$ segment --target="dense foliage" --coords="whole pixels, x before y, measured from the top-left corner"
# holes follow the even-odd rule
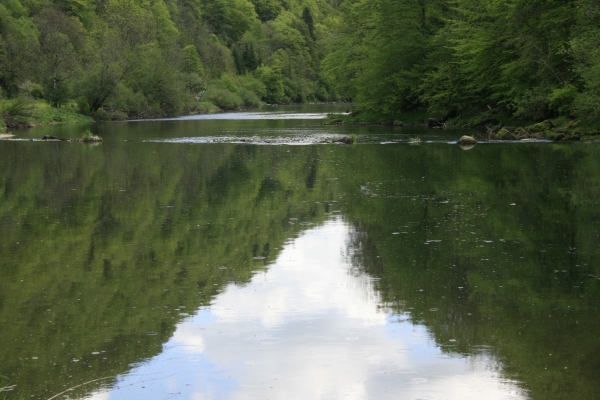
[[[229,109],[262,103],[281,103],[330,100],[334,95],[320,77],[319,68],[322,49],[322,23],[334,9],[325,0],[8,0],[0,3],[0,96],[7,98],[25,96],[43,98],[56,107],[76,102],[81,112],[101,118],[145,117],[181,114],[219,108]]]
[[[576,117],[592,122],[600,120],[600,3],[595,0],[347,0],[342,4],[341,19],[330,44],[330,52],[324,62],[324,69],[345,97],[357,99],[363,111],[383,114],[427,108],[431,114],[441,118],[469,117],[475,115],[495,115],[537,120],[561,116]]]
[[[11,98],[24,94],[45,99],[54,106],[77,102],[81,112],[98,117],[146,117],[235,108],[263,103],[285,103],[342,99],[356,101],[361,111],[386,115],[424,109],[437,118],[508,117],[535,120],[559,117],[578,118],[593,124],[600,120],[600,4],[595,0],[215,0],[8,0],[0,3],[0,88],[4,97]]]

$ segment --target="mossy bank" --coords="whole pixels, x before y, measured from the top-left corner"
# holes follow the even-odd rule
[[[424,112],[405,113],[389,115],[366,114],[354,112],[345,114],[330,114],[324,124],[329,125],[355,125],[409,127],[428,127],[432,129],[470,129],[476,132],[472,135],[484,140],[512,141],[530,139],[557,141],[600,141],[600,126],[591,125],[578,120],[564,118],[550,119],[539,122],[524,120],[517,120],[509,118],[503,119],[484,116],[467,120],[438,118],[429,116]]]

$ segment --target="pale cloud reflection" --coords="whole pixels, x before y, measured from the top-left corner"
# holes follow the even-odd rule
[[[200,310],[194,317],[180,325],[163,352],[136,372],[143,373],[152,370],[177,371],[178,375],[165,386],[162,394],[178,392],[178,398],[201,399],[434,399],[525,399],[514,382],[504,382],[495,361],[484,355],[469,358],[448,356],[442,353],[425,327],[405,322],[396,322],[378,306],[381,300],[371,284],[368,276],[349,272],[350,266],[344,256],[349,236],[349,228],[341,218],[309,231],[287,244],[274,264],[242,287],[231,285],[214,300],[210,308]]]
[[[234,323],[244,321],[260,320],[265,328],[274,328],[288,321],[298,319],[307,320],[333,310],[348,318],[358,319],[368,326],[385,324],[385,314],[377,311],[379,297],[373,290],[371,285],[365,284],[365,277],[354,277],[348,274],[348,265],[343,261],[342,252],[346,246],[348,228],[342,221],[329,223],[325,228],[316,229],[308,232],[288,245],[281,253],[276,263],[266,273],[255,276],[251,284],[244,287],[230,286],[215,303],[211,312],[218,317],[220,323]]]

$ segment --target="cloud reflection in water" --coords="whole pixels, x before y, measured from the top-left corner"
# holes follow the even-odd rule
[[[487,355],[451,357],[441,351],[424,326],[414,325],[387,314],[368,276],[364,274],[350,273],[351,266],[345,255],[351,228],[339,217],[308,231],[287,244],[276,261],[266,271],[256,274],[250,283],[242,287],[231,284],[213,302],[211,306],[198,310],[196,315],[181,323],[161,354],[122,377],[118,386],[126,386],[107,394],[97,394],[97,399],[164,398],[207,399],[367,399],[516,399],[525,398],[516,383],[503,380],[499,365]]]

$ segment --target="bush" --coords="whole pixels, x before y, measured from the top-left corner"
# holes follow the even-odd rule
[[[29,97],[24,96],[20,96],[12,100],[9,100],[4,103],[0,109],[0,114],[1,114],[13,119],[18,118],[23,118],[30,117],[33,111],[34,105],[32,101]]]
[[[576,95],[574,102],[578,116],[587,120],[591,122],[596,122],[600,121],[600,95],[597,94],[590,91]]]
[[[76,99],[77,108],[79,112],[80,113],[84,115],[90,115],[90,108],[89,104],[87,100],[84,96],[81,96]]]
[[[266,87],[264,83],[253,75],[251,74],[245,74],[247,75],[237,76],[237,83],[240,88],[243,88],[256,94],[259,99],[264,97],[267,93]]]
[[[111,109],[115,112],[119,111],[127,116],[137,116],[148,113],[150,108],[147,99],[142,93],[133,91],[133,90],[124,84],[120,84],[117,89],[114,97],[109,104]]]
[[[567,84],[562,88],[553,90],[548,97],[549,107],[554,111],[561,115],[566,115],[570,114],[572,109],[573,103],[577,94],[577,89],[574,85]]]
[[[259,106],[261,103],[260,99],[257,94],[252,91],[243,87],[241,88],[240,89],[239,94],[241,98],[246,106]]]
[[[32,83],[31,85],[31,89],[30,93],[33,98],[38,99],[43,99],[44,97],[44,90],[42,85],[36,83]]]
[[[90,115],[94,118],[94,120],[106,121],[111,119],[109,114],[101,108]]]
[[[211,86],[207,90],[204,98],[224,110],[232,110],[239,107],[243,106],[244,102],[240,95],[231,92],[218,86]]]
[[[264,85],[266,89],[265,94],[262,99],[268,103],[276,104],[281,103],[284,97],[284,91],[283,78],[280,70],[266,66],[262,66],[256,69],[256,76]]]

